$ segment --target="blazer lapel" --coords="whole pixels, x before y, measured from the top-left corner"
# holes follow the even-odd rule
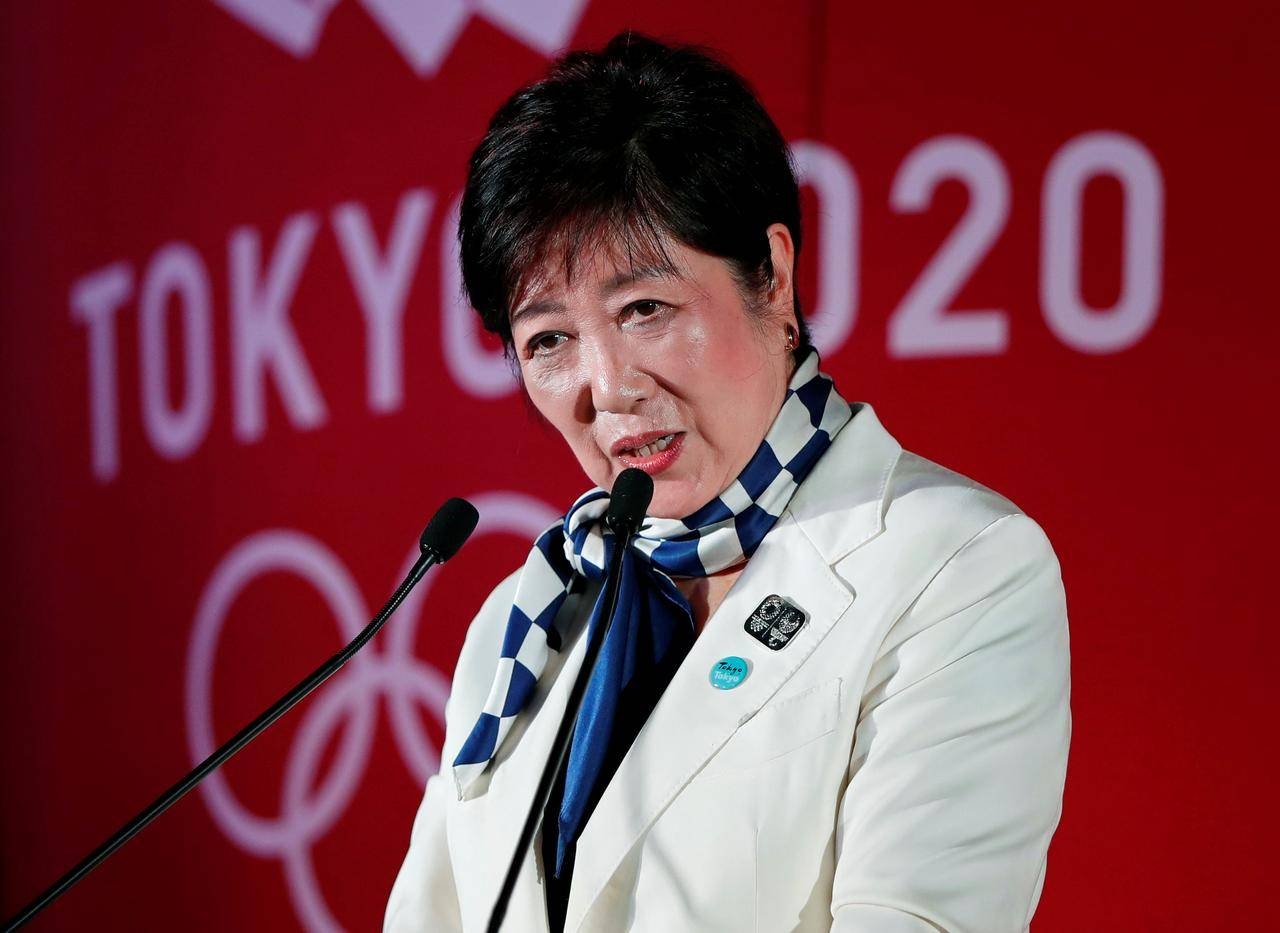
[[[578,930],[627,854],[685,785],[708,763],[739,727],[769,701],[809,657],[856,597],[850,587],[832,569],[833,563],[883,530],[883,503],[892,469],[902,449],[881,427],[869,405],[862,405],[800,489],[705,627],[607,787],[580,837],[565,929]],[[746,619],[767,596],[778,593],[806,611],[807,622],[783,649],[771,650],[744,630]],[[708,680],[714,664],[726,656],[744,657],[752,667],[746,680],[732,690],[716,690]]]

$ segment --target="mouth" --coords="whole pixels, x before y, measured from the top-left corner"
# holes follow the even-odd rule
[[[611,454],[626,466],[640,469],[651,475],[655,475],[667,469],[674,463],[681,453],[685,436],[684,432],[650,432],[646,434],[621,438],[610,447]]]

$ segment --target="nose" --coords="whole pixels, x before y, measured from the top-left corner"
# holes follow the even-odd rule
[[[640,404],[652,395],[655,383],[653,379],[625,348],[602,344],[593,347],[593,352],[583,355],[586,382],[589,389],[589,398],[592,409],[597,413],[629,414],[635,412]]]

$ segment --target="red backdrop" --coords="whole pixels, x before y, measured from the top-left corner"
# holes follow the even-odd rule
[[[36,929],[374,929],[440,737],[437,719],[466,623],[487,589],[521,558],[535,529],[584,486],[566,449],[530,418],[494,350],[456,301],[451,215],[468,155],[496,104],[567,45],[598,45],[624,25],[720,48],[753,82],[798,153],[809,217],[801,280],[827,365],[848,397],[870,400],[904,445],[1000,489],[1045,525],[1061,556],[1072,621],[1074,736],[1065,803],[1036,929],[1237,930],[1265,926],[1276,821],[1267,760],[1277,712],[1270,675],[1278,641],[1260,606],[1274,562],[1275,285],[1278,27],[1271,3],[902,4],[653,2],[640,14],[622,0],[214,0],[107,4],[7,4],[3,17],[2,496],[5,653],[1,662],[3,913],[12,912],[321,659],[390,591],[426,517],[449,494],[474,497],[486,516],[482,533],[350,670],[227,767],[224,781],[179,805],[43,917]]]

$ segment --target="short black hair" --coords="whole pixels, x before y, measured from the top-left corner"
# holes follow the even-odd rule
[[[794,242],[797,265],[801,240],[800,199],[790,153],[782,135],[744,79],[703,48],[669,45],[633,32],[623,32],[598,51],[573,51],[553,63],[545,77],[515,93],[496,113],[472,157],[460,210],[459,237],[464,288],[485,325],[511,352],[510,303],[523,280],[554,253],[561,253],[568,276],[582,248],[617,244],[631,260],[672,267],[662,247],[663,234],[728,262],[743,290],[756,294],[773,279],[767,228],[775,222],[786,225]],[[801,350],[810,343],[798,300],[794,298]]]

